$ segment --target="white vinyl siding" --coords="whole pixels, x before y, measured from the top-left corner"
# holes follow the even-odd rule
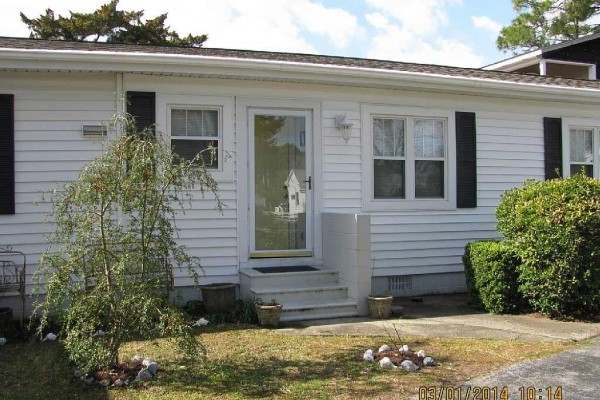
[[[70,75],[68,80],[49,74],[33,74],[6,74],[0,77],[0,85],[3,93],[15,93],[15,190],[16,214],[0,216],[0,247],[12,246],[14,250],[23,251],[27,255],[26,290],[28,294],[32,292],[32,276],[41,255],[47,248],[46,237],[52,229],[52,225],[45,223],[50,207],[50,192],[64,182],[76,179],[82,167],[91,160],[101,154],[102,148],[101,139],[96,137],[83,137],[82,125],[107,124],[115,113],[116,101],[114,90],[114,76],[89,74],[83,75]]]
[[[27,294],[32,292],[32,276],[41,255],[47,248],[46,237],[53,225],[45,223],[50,207],[48,193],[57,188],[63,183],[77,178],[82,167],[101,154],[103,146],[101,137],[83,137],[82,125],[96,125],[108,123],[116,112],[118,101],[115,91],[117,77],[113,74],[82,74],[4,73],[0,78],[0,87],[3,93],[15,93],[15,179],[16,215],[0,215],[0,246],[10,246],[27,254]],[[225,206],[223,213],[215,209],[215,201],[207,194],[195,193],[190,208],[186,212],[177,214],[177,226],[180,230],[178,243],[187,246],[190,254],[200,257],[202,269],[198,271],[201,283],[228,282],[238,282],[236,185],[233,181],[233,161],[229,159],[229,164],[225,163],[222,171],[215,171],[219,176],[219,194]],[[180,287],[191,286],[192,282],[185,270],[175,269],[175,284]],[[129,87],[125,90],[152,91],[161,78],[155,77],[136,89]],[[235,155],[232,126],[227,151]],[[221,98],[211,99],[215,109],[221,110]],[[158,128],[162,132],[166,132],[164,123]],[[156,91],[159,98],[165,98],[160,92]],[[113,137],[114,131],[109,131],[108,136]],[[231,106],[228,110],[232,115]]]
[[[248,170],[247,160],[238,154],[248,149],[236,147],[246,132],[233,124],[239,119],[233,104],[267,99],[271,102],[298,100],[315,104],[315,154],[321,152],[314,165],[315,198],[315,220],[317,225],[321,212],[364,213],[371,215],[371,260],[374,277],[463,271],[461,256],[468,241],[499,237],[494,212],[503,191],[520,186],[528,178],[542,180],[544,175],[543,116],[570,113],[584,116],[596,113],[592,105],[568,103],[455,95],[418,91],[235,80],[132,75],[126,75],[123,90],[155,91],[157,104],[157,131],[168,134],[170,128],[167,122],[169,108],[222,109],[222,170],[211,171],[219,183],[219,194],[225,205],[223,213],[214,209],[214,202],[208,194],[204,199],[196,192],[189,211],[177,214],[177,225],[180,230],[179,243],[187,246],[192,255],[200,257],[203,270],[199,272],[202,283],[221,282],[238,282],[239,253],[243,236],[248,234],[242,225],[248,211],[239,171]],[[80,131],[83,124],[97,124],[110,118],[117,108],[115,74],[78,74],[12,73],[4,72],[0,80],[2,92],[15,94],[15,138],[17,215],[0,216],[0,245],[9,245],[28,254],[28,276],[33,272],[39,256],[47,248],[43,236],[52,227],[43,224],[49,205],[33,205],[41,190],[52,190],[60,182],[76,179],[80,168],[101,152],[101,144],[97,138],[84,138]],[[372,144],[366,134],[371,128],[364,129],[363,105],[392,104],[389,108],[406,108],[410,111],[374,114],[381,115],[412,116],[424,119],[442,119],[448,122],[446,129],[447,152],[444,156],[448,173],[445,190],[448,201],[455,201],[456,193],[450,192],[457,179],[451,173],[456,154],[451,148],[455,131],[452,125],[455,111],[475,112],[477,128],[477,209],[444,208],[372,210],[363,209],[363,182],[372,179],[364,175],[363,161],[373,163],[373,157],[364,157],[362,141]],[[346,141],[335,127],[335,117],[341,113],[352,126],[350,139]],[[567,118],[563,118],[563,132],[569,132],[570,127],[596,127],[600,125],[583,121],[567,125]],[[177,270],[175,274],[177,286],[191,285],[186,272]]]
[[[544,174],[543,131],[541,116],[531,115],[509,115],[491,112],[477,112],[477,151],[478,207],[474,209],[460,209],[448,211],[415,212],[396,215],[385,213],[372,214],[372,259],[374,270],[374,276],[383,276],[463,271],[462,259],[465,244],[476,240],[499,238],[496,228],[497,223],[494,212],[503,191],[520,186],[528,178],[543,179]],[[503,148],[509,142],[510,146]]]

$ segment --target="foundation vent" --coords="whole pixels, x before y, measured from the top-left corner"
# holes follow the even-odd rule
[[[405,275],[403,276],[392,276],[388,277],[388,291],[393,294],[404,292],[412,290],[412,275]]]

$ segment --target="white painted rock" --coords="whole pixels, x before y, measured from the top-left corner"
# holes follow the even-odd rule
[[[92,336],[93,337],[103,337],[107,334],[102,330],[97,330],[99,331],[94,332]]]
[[[374,354],[372,349],[368,349],[363,355],[363,360],[370,362],[374,362]]]
[[[397,368],[388,357],[383,357],[379,362],[380,367],[384,369],[395,369]]]
[[[410,347],[407,345],[403,345],[400,350],[404,352],[408,352],[410,351]]]
[[[425,357],[423,360],[423,365],[426,366],[435,366],[439,364],[433,359],[434,358],[429,357]]]
[[[141,356],[137,355],[135,355],[132,359],[133,364],[138,365],[142,365],[143,359]]]
[[[57,339],[57,335],[52,333],[48,333],[44,339],[41,341],[55,341]]]
[[[114,382],[113,386],[116,387],[122,387],[126,384],[125,383],[123,380],[119,379],[118,379]]]
[[[7,339],[3,337],[0,337],[0,346],[4,346],[7,342]]]
[[[147,369],[144,369],[140,370],[135,379],[137,381],[148,381],[152,380],[152,374]]]
[[[411,372],[417,371],[419,368],[418,366],[411,361],[410,360],[406,360],[401,363],[401,367],[404,371]]]
[[[420,350],[417,352],[417,356],[421,358],[425,358],[426,356],[426,354],[424,350]]]
[[[155,362],[151,363],[147,366],[148,371],[149,371],[153,374],[151,375],[156,375],[156,373],[159,368],[158,364]]]
[[[108,378],[105,379],[99,382],[101,386],[107,387],[111,384],[111,380]]]
[[[383,345],[379,348],[378,352],[390,351],[391,349],[392,348],[388,345]]]
[[[195,322],[194,325],[195,326],[205,326],[209,324],[209,322],[208,320],[204,318],[201,318]]]
[[[147,359],[143,359],[142,364],[144,367],[148,367],[150,364],[155,363],[156,363],[155,360],[149,358]]]

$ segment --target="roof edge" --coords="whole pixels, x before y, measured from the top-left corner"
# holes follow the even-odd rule
[[[18,70],[71,71],[81,70],[97,72],[199,74],[198,67],[203,67],[202,73],[224,76],[243,77],[254,79],[268,79],[273,77],[290,81],[301,79],[337,84],[342,84],[351,80],[361,79],[365,82],[373,81],[394,80],[396,87],[408,87],[442,91],[451,89],[456,93],[475,93],[487,88],[497,90],[521,92],[521,97],[527,93],[546,94],[550,96],[573,95],[589,97],[595,102],[600,102],[600,91],[596,88],[590,88],[508,81],[499,79],[471,77],[410,71],[394,70],[327,64],[227,57],[172,54],[111,52],[71,50],[25,49],[0,48],[5,69]],[[80,57],[85,54],[85,58]]]

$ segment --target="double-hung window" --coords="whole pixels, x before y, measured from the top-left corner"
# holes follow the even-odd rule
[[[569,129],[569,167],[570,175],[574,175],[578,173],[583,173],[590,177],[598,176],[598,173],[594,171],[594,165],[598,162],[597,157],[598,151],[593,149],[597,146],[597,128],[581,127],[573,127]]]
[[[171,108],[170,113],[170,123],[171,145],[174,152],[183,158],[188,160],[192,160],[199,154],[203,159],[208,169],[219,169],[220,156],[221,126],[219,109],[203,108]]]
[[[600,119],[592,118],[578,118],[566,117],[562,119],[562,154],[563,176],[572,176],[581,173],[594,178],[600,178]]]
[[[448,134],[454,130],[454,115],[445,111],[406,109],[384,106],[363,106],[363,207],[368,210],[436,209],[455,208],[455,188],[449,185],[455,175],[455,164],[452,156],[455,152],[455,139]]]

